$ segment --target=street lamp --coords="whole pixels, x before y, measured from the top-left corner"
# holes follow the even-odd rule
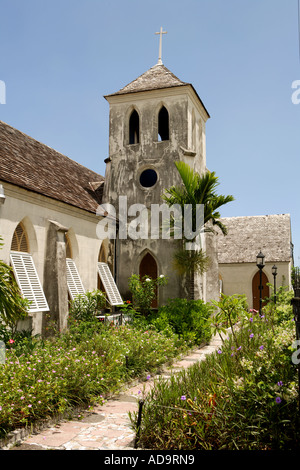
[[[272,271],[274,282],[274,302],[276,305],[276,281],[277,271],[277,267],[278,266],[274,265],[273,264]]]
[[[264,260],[265,257],[261,251],[260,251],[257,256],[256,259],[256,264],[259,269],[260,273],[260,283],[259,288],[260,292],[259,307],[259,312],[261,316],[262,306],[262,290],[263,286],[262,285],[262,271],[265,265]]]

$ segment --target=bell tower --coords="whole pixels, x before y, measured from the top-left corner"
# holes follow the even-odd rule
[[[159,62],[136,79],[115,93],[104,96],[110,105],[109,124],[109,157],[106,161],[106,169],[103,202],[114,205],[119,222],[124,222],[119,228],[115,251],[116,261],[116,281],[124,300],[128,292],[128,278],[133,274],[162,274],[168,277],[168,283],[159,294],[158,305],[170,298],[183,296],[183,279],[173,270],[172,261],[176,240],[161,238],[160,234],[151,234],[151,206],[163,204],[162,195],[167,188],[182,183],[174,162],[180,160],[184,161],[200,174],[206,171],[205,124],[209,115],[197,93],[191,84],[182,81],[163,65],[161,58],[161,41]],[[132,230],[133,217],[139,224],[139,231]],[[124,204],[126,200],[128,209],[124,218]],[[138,211],[142,206],[147,208],[143,211]],[[161,29],[160,38],[163,33]]]

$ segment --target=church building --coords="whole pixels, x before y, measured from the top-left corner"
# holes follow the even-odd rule
[[[155,307],[165,303],[169,298],[186,297],[185,284],[182,277],[174,269],[172,261],[176,240],[162,238],[159,233],[151,233],[151,207],[161,207],[163,190],[181,183],[174,161],[183,161],[200,174],[207,172],[205,129],[209,114],[192,84],[182,81],[163,65],[160,57],[158,63],[119,91],[105,96],[109,106],[109,153],[104,177],[90,170],[5,123],[0,121],[0,232],[4,245],[0,253],[1,259],[11,265],[23,295],[31,301],[29,309],[29,326],[34,334],[43,332],[46,316],[58,321],[61,331],[66,327],[69,301],[78,294],[97,289],[103,282],[111,306],[117,306],[129,297],[128,279],[132,274],[147,275],[155,278],[164,274],[168,279],[168,284],[158,292]],[[228,236],[205,234],[204,248],[211,261],[209,269],[203,276],[197,275],[195,281],[195,297],[208,301],[219,298],[220,293],[246,293],[250,309],[254,304],[253,284],[257,271],[255,256],[265,245],[267,266],[266,273],[267,281],[272,282],[270,266],[277,262],[280,281],[289,285],[292,262],[290,218],[286,216],[231,218],[222,220],[229,229]],[[113,214],[117,235],[111,239],[99,230],[99,223],[105,223]],[[133,229],[131,222],[139,213],[140,231]]]

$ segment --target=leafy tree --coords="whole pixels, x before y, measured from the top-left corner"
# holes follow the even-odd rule
[[[219,184],[218,178],[215,173],[207,171],[205,174],[201,175],[193,170],[189,165],[184,162],[174,162],[183,182],[182,186],[173,186],[165,191],[162,197],[169,207],[176,205],[180,205],[182,212],[182,226],[178,227],[183,235],[182,244],[179,250],[175,253],[174,260],[175,267],[181,274],[185,273],[188,279],[189,291],[189,297],[194,299],[194,279],[196,271],[202,273],[208,270],[209,264],[209,259],[200,245],[197,249],[190,250],[187,243],[194,243],[200,238],[197,232],[197,205],[203,205],[204,213],[204,231],[215,232],[214,227],[218,227],[225,236],[228,233],[225,225],[220,220],[221,215],[218,209],[222,206],[234,200],[233,196],[218,195],[215,190]],[[188,205],[192,208],[191,217],[192,229],[196,234],[192,240],[188,240],[184,235],[184,207]],[[176,225],[174,220],[173,233],[175,233]]]

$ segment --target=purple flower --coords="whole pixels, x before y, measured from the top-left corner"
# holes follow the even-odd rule
[[[241,350],[242,346],[241,346],[237,348],[237,351]]]
[[[276,384],[279,386],[283,386],[283,382],[281,381],[280,381]]]
[[[252,317],[248,320],[251,322],[253,322],[253,318]]]
[[[146,379],[147,378],[148,381],[151,377],[150,375],[147,375]]]
[[[186,396],[184,395],[182,395],[181,398],[182,401],[185,401],[186,400]]]
[[[254,334],[252,332],[249,337],[252,338],[254,337]]]
[[[280,397],[276,397],[275,401],[276,401],[277,404],[281,403],[281,398]]]
[[[264,348],[264,346],[262,345],[258,348],[261,350],[265,349]]]
[[[221,354],[222,352],[222,350],[220,348],[217,352],[219,353],[217,354]]]

